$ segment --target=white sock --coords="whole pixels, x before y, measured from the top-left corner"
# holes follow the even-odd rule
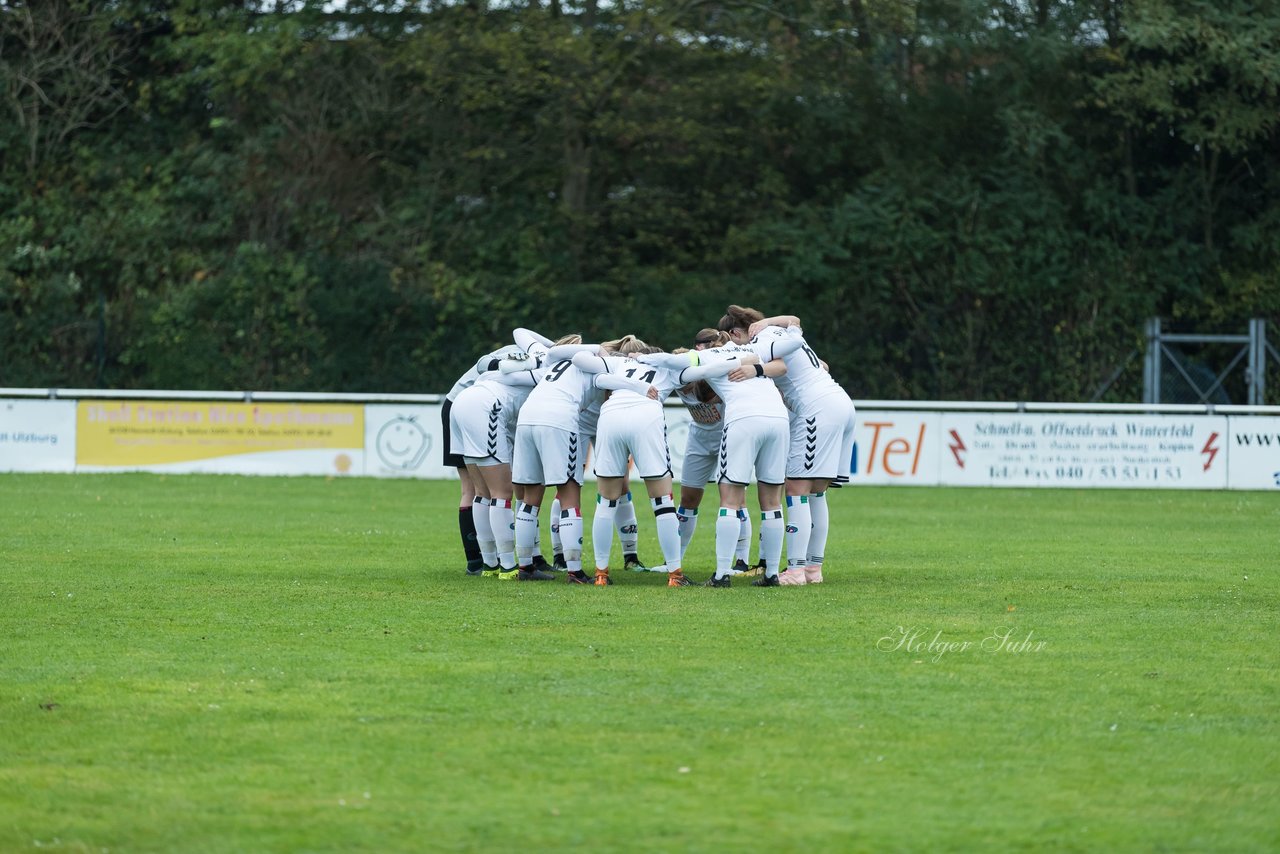
[[[740,521],[736,515],[736,511],[725,507],[721,507],[716,522],[716,577],[722,577],[726,575],[732,566],[740,528]]]
[[[550,533],[553,555],[563,555],[563,549],[559,526],[561,517],[561,506],[558,497],[553,500],[550,509]]]
[[[686,553],[697,526],[698,518],[698,508],[689,508],[679,507],[677,511],[678,529],[681,542],[681,558]]]
[[[498,565],[497,547],[491,524],[489,499],[481,497],[476,497],[473,502],[473,521],[476,527],[477,543],[481,551],[483,564],[487,567],[493,567]]]
[[[812,526],[807,549],[807,564],[813,566],[822,566],[829,529],[829,512],[826,491],[809,496],[809,503]]]
[[[615,500],[609,500],[598,496],[597,503],[592,523],[593,545],[596,570],[604,570],[608,569],[615,528],[615,521],[619,502]]]
[[[786,542],[787,568],[802,568],[807,565],[808,549],[812,523],[808,496],[786,496]]]
[[[782,509],[766,510],[761,512],[760,539],[760,556],[765,562],[765,576],[772,576],[777,574],[782,552],[785,534],[785,527]]]
[[[743,508],[737,511],[740,528],[736,545],[734,559],[749,563],[752,534],[752,523],[748,512]]]
[[[497,546],[499,564],[505,570],[515,569],[516,565],[514,537],[514,513],[512,509],[510,500],[502,499],[491,499],[490,516],[490,521]]]
[[[560,534],[564,551],[566,566],[569,571],[579,571],[582,567],[582,551],[584,527],[580,509],[575,507],[561,511]]]
[[[651,499],[659,543],[669,572],[673,572],[681,567],[681,558],[682,552],[678,521],[672,495],[668,495]]]
[[[627,491],[618,501],[617,511],[615,521],[624,556],[631,554],[636,554],[638,543],[638,528],[637,519],[631,493]]]
[[[515,517],[514,543],[517,565],[527,567],[531,565],[535,551],[539,526],[538,519],[539,507],[519,502]]]

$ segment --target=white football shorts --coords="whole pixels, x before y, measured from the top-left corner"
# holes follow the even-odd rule
[[[721,443],[719,480],[744,485],[751,483],[753,466],[758,482],[768,484],[782,484],[785,480],[788,451],[789,428],[787,418],[753,415],[726,423]]]
[[[584,482],[587,441],[585,437],[578,433],[550,426],[540,425],[518,425],[515,432],[513,455],[512,482],[518,484],[562,485],[572,480],[580,484]]]
[[[824,396],[819,407],[812,408],[808,415],[792,414],[790,418],[790,440],[786,476],[790,479],[820,479],[833,480],[842,475],[848,475],[856,422],[854,405],[846,394]],[[847,455],[843,449],[847,447],[851,450]]]
[[[497,396],[483,385],[476,385],[463,390],[455,400],[450,412],[450,444],[453,452],[462,454],[468,463],[483,466],[511,463],[512,457],[512,435],[516,413],[504,411],[510,409]]]
[[[597,477],[625,477],[628,472],[628,459],[633,460],[639,477],[648,480],[668,476],[672,473],[666,433],[666,423],[661,405],[647,406],[629,406],[613,409],[607,407],[602,410],[598,423],[594,447],[593,467]]]
[[[722,426],[718,425],[713,429],[701,429],[691,422],[687,435],[686,447],[681,471],[681,486],[703,489],[707,483],[714,481],[717,472],[722,431]]]

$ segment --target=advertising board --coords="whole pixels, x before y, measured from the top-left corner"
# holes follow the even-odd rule
[[[1225,488],[1227,484],[1227,418],[1220,416],[1205,416],[1021,413],[954,413],[941,416],[944,453],[940,463],[940,483],[948,485],[1156,488]]]
[[[442,453],[444,438],[439,404],[413,405],[372,405],[365,405],[364,425],[364,442],[365,476],[397,478],[444,479],[457,477],[456,469],[442,465]]]
[[[918,412],[868,411],[858,410],[856,440],[851,462],[851,484],[936,485],[939,481],[939,456],[941,448],[939,437],[940,414],[936,412]]]
[[[5,399],[0,400],[0,472],[149,471],[450,479],[457,473],[439,462],[444,440],[437,403],[230,403],[191,400],[65,399]],[[849,458],[853,484],[1280,490],[1280,417],[1253,415],[1082,413],[865,409],[858,412],[857,441]],[[682,406],[664,406],[674,478],[679,482],[689,424],[688,410]]]
[[[76,406],[75,401],[31,400],[2,400],[0,404],[0,471],[17,472],[72,472],[75,464]]]
[[[359,475],[364,471],[364,405],[336,404],[237,403],[107,400],[80,400],[76,410],[76,467],[78,471],[110,471],[133,470],[196,473]]]
[[[1280,418],[1270,417],[1231,417],[1229,421],[1230,427],[1226,447],[1229,487],[1235,489],[1280,490]]]

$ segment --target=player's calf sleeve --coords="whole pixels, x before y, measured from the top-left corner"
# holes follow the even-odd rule
[[[543,555],[541,547],[541,530],[538,518],[540,507],[535,506],[534,510],[535,522],[533,530],[534,540],[532,550],[532,554],[535,561]]]
[[[734,509],[721,507],[716,522],[716,576],[720,577],[726,574],[732,566],[740,530],[740,522]]]
[[[582,549],[584,537],[584,525],[580,509],[576,507],[561,510],[560,532],[566,565],[568,570],[573,571],[581,570],[582,564]]]
[[[811,530],[807,548],[807,565],[820,566],[823,562],[829,529],[829,511],[826,492],[821,492],[809,496],[809,502],[811,521]]]
[[[761,512],[760,535],[760,555],[765,564],[765,575],[769,576],[777,574],[783,547],[785,532],[783,512],[780,508],[775,510],[765,510]]]
[[[738,509],[737,516],[740,528],[734,556],[735,560],[749,561],[753,530],[750,515],[745,509]]]
[[[593,553],[596,569],[603,570],[608,569],[612,545],[614,539],[618,506],[618,500],[611,500],[598,496],[592,523],[593,547]]]
[[[491,509],[488,498],[476,497],[473,503],[473,519],[476,529],[477,545],[481,552],[481,556],[485,565],[490,567],[498,565],[497,547],[491,524]]]
[[[615,523],[624,555],[636,555],[638,544],[638,524],[633,500],[630,492],[626,492],[618,501]]]
[[[811,530],[811,516],[808,496],[786,496],[786,508],[785,542],[788,568],[807,566],[808,548]]]
[[[689,508],[679,507],[677,511],[678,531],[681,542],[681,556],[683,557],[696,530],[698,519],[698,508]]]
[[[514,516],[511,499],[491,499],[490,520],[492,526],[497,547],[499,563],[503,569],[511,569],[516,567],[514,536]]]
[[[668,495],[651,499],[659,543],[669,572],[681,567],[681,542],[678,519],[672,496]]]
[[[538,535],[538,517],[539,507],[521,502],[515,516],[514,541],[516,559],[519,566],[526,567],[531,565]]]
[[[473,506],[459,508],[459,531],[466,559],[469,563],[482,561],[482,556],[477,537],[477,529],[475,524]]]
[[[563,547],[559,528],[562,508],[558,497],[553,500],[550,510],[550,532],[553,554],[563,554]]]

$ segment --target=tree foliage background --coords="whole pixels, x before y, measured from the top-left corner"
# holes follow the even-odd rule
[[[730,302],[801,315],[808,336],[855,398],[1074,399],[1136,399],[1141,372],[1130,358],[1148,315],[1192,327],[1240,331],[1249,316],[1280,320],[1280,4],[1230,0],[742,0],[548,0],[510,3],[226,0],[0,1],[0,386],[443,392],[478,354],[504,342],[515,325],[600,339],[632,332],[668,348],[685,344]]]

